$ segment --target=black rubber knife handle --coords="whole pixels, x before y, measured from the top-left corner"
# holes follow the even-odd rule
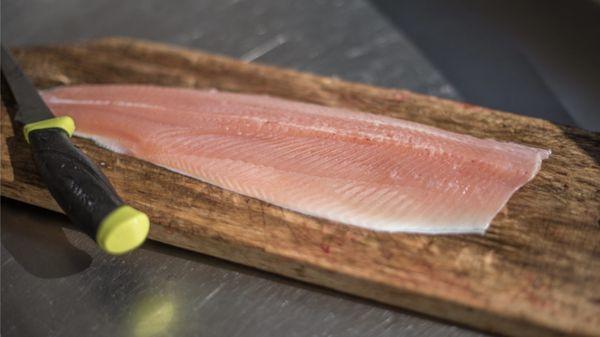
[[[28,136],[36,166],[51,194],[73,223],[78,226],[99,243],[104,250],[113,254],[124,253],[140,245],[147,235],[149,223],[146,215],[130,207],[125,205],[101,170],[77,148],[72,143],[66,132],[59,128],[47,128],[31,131]]]
[[[18,108],[13,120],[23,123],[23,135],[32,148],[34,160],[40,174],[51,194],[73,223],[78,226],[93,238],[104,251],[113,254],[121,254],[134,249],[143,243],[148,234],[150,223],[147,215],[129,206],[124,204],[100,169],[71,143],[70,138],[75,129],[74,120],[68,116],[54,116],[33,85],[20,68],[6,48],[1,46],[2,101],[5,97],[5,88],[10,89],[10,96]]]

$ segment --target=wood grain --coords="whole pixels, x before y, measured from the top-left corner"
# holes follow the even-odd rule
[[[551,149],[553,153],[537,177],[518,192],[496,218],[487,234],[439,236],[380,233],[306,216],[224,190],[168,171],[146,162],[104,150],[83,139],[74,138],[74,142],[100,165],[125,200],[149,214],[152,220],[151,238],[163,242],[385,303],[506,335],[523,336],[600,336],[600,135],[543,121],[398,90],[384,89],[233,60],[228,58],[137,40],[114,38],[67,46],[39,47],[15,50],[15,55],[40,88],[77,83],[148,83],[170,86],[206,88],[265,94],[330,106],[347,107],[414,121],[457,132],[515,142]],[[2,195],[53,210],[59,210],[36,173],[28,148],[8,118],[7,109],[2,107]]]

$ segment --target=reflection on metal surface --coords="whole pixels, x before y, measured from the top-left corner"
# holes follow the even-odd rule
[[[133,329],[133,336],[138,337],[144,337],[161,336],[166,334],[170,327],[176,314],[176,308],[173,299],[165,296],[151,296],[146,298],[142,298],[139,302],[135,303],[132,309],[132,317],[131,321]],[[172,335],[172,331],[168,334]]]

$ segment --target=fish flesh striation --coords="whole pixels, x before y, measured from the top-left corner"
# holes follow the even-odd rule
[[[54,88],[43,92],[43,97],[55,115],[69,115],[76,121],[77,135],[88,138],[109,149],[139,158],[217,186],[305,214],[375,230],[426,233],[484,233],[492,220],[514,192],[535,176],[540,169],[542,160],[548,158],[550,151],[520,145],[458,134],[412,122],[373,114],[292,101],[266,96],[188,89],[130,85],[80,85]]]

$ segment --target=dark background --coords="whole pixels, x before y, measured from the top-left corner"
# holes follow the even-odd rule
[[[78,0],[5,0],[1,2],[2,43],[12,46],[70,42],[96,37],[124,35],[172,43],[236,57],[247,61],[267,63],[375,85],[402,88],[600,131],[600,6],[598,1],[469,1],[349,0],[345,1],[239,0],[108,0],[100,1]],[[212,258],[151,242],[133,253],[120,257],[104,256],[88,238],[70,227],[63,216],[8,200],[2,200],[2,336],[157,336],[161,335],[200,336],[476,336],[478,332],[263,273]]]

